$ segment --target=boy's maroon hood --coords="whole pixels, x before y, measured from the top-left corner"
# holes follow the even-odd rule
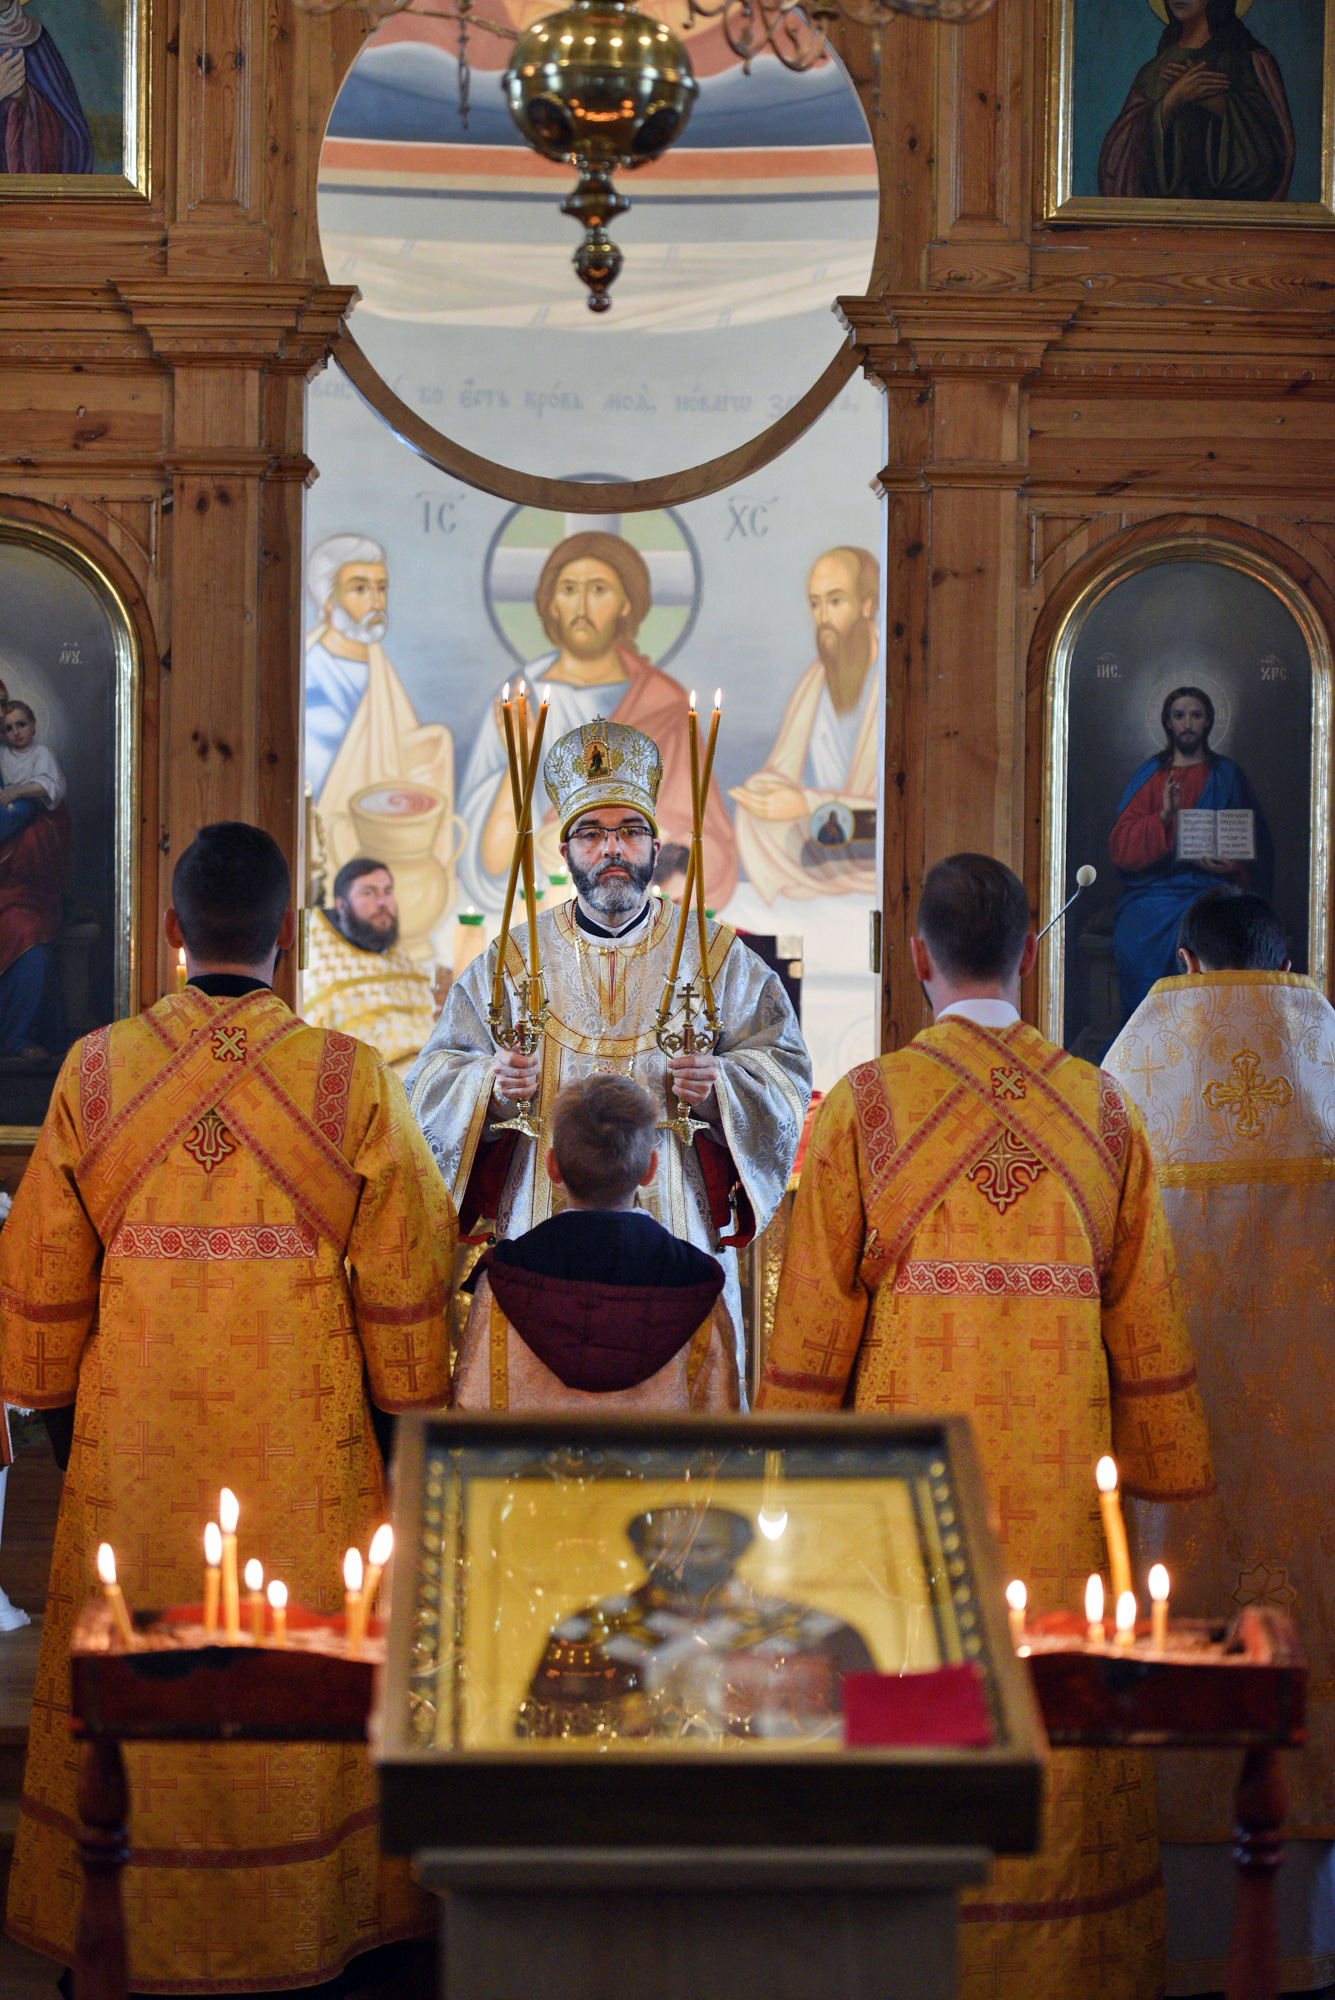
[[[685,1346],[709,1315],[725,1281],[722,1269],[698,1284],[683,1287],[625,1286],[550,1277],[492,1260],[489,1253],[482,1258],[495,1299],[524,1342],[567,1388],[592,1393],[629,1389],[649,1380]]]

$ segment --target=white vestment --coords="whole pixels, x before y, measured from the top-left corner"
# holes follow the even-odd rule
[[[678,911],[664,899],[628,945],[587,936],[576,924],[574,902],[539,916],[539,945],[550,1008],[542,1039],[538,1106],[544,1137],[515,1139],[501,1185],[482,1212],[494,1216],[497,1237],[518,1236],[555,1213],[564,1200],[545,1172],[550,1115],[562,1085],[601,1070],[634,1076],[669,1116],[666,1059],[655,1041],[656,1016],[672,954]],[[757,1235],[764,1230],[788,1185],[810,1096],[812,1068],[795,1015],[777,976],[726,925],[708,925],[710,970],[722,1029],[709,1161],[737,1179],[737,1210],[749,1203]],[[494,1044],[486,1021],[498,950],[495,943],[453,983],[440,1019],[406,1082],[410,1102],[448,1186],[469,1211],[470,1184],[484,1176],[485,1149],[498,1144],[490,1117]],[[743,1331],[735,1250],[719,1243],[728,1230],[713,1220],[702,1145],[683,1146],[675,1135],[662,1131],[656,1180],[638,1193],[638,1202],[664,1226],[719,1258],[726,1283],[714,1313],[729,1350],[736,1355],[740,1397],[745,1402]],[[513,1019],[514,983],[525,978],[527,931],[510,938],[504,999],[507,1020]],[[694,926],[688,931],[678,980],[700,979]]]
[[[1310,1662],[1306,1750],[1285,1753],[1287,1852],[1280,1897],[1282,1990],[1296,1990],[1335,1982],[1332,1851],[1335,1834],[1335,1494],[1328,1453],[1335,1422],[1335,1293],[1329,1265],[1335,1233],[1335,1011],[1308,978],[1275,972],[1222,972],[1158,981],[1103,1059],[1143,1117],[1177,1254],[1182,1294],[1210,1431],[1218,1492],[1209,1500],[1171,1509],[1134,1506],[1145,1562],[1162,1554],[1170,1573],[1175,1613],[1228,1619],[1245,1603],[1271,1603],[1293,1617]],[[1233,1872],[1229,1848],[1238,1752],[1174,1752],[1158,1759],[1161,1827],[1169,1902],[1169,1994],[1222,1989]]]

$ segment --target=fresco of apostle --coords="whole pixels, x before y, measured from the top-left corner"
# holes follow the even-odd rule
[[[1107,133],[1098,162],[1098,193],[1107,196],[1272,202],[1286,200],[1295,165],[1295,137],[1283,79],[1277,60],[1240,21],[1251,0],[1150,0],[1165,25],[1155,56],[1138,71],[1121,113]]]
[[[736,802],[737,841],[747,878],[768,904],[781,894],[796,900],[853,892],[875,895],[878,885],[875,859],[822,853],[812,865],[811,839],[827,850],[850,839],[857,810],[875,815],[878,796],[878,635],[879,563],[866,549],[843,545],[824,552],[813,566],[807,586],[818,657],[803,674],[791,696],[764,768],[729,794]]]
[[[691,840],[692,808],[685,689],[638,650],[635,641],[652,604],[651,579],[643,556],[625,537],[589,529],[565,538],[550,552],[539,578],[533,601],[552,648],[523,670],[532,702],[549,701],[546,740],[550,743],[599,718],[639,730],[658,746],[664,763],[656,814],[663,842],[658,879],[668,885],[683,874]],[[457,865],[463,894],[478,908],[496,913],[502,908],[514,837],[514,821],[499,693],[478,733],[460,789],[458,811],[468,831]],[[703,833],[706,890],[710,905],[722,908],[736,887],[738,864],[733,830],[716,779],[706,802]],[[560,866],[558,829],[550,813],[536,840],[539,863],[550,872]]]

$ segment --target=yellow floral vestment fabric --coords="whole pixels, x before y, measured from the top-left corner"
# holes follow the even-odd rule
[[[951,1016],[893,1055],[859,1066],[830,1093],[816,1118],[798,1191],[759,1407],[964,1413],[973,1421],[1007,1570],[1026,1581],[1034,1608],[1079,1607],[1086,1574],[1107,1568],[1092,1467],[1102,1452],[1115,1452],[1126,1490],[1163,1500],[1196,1497],[1212,1486],[1207,1436],[1176,1292],[1172,1249],[1143,1131],[1117,1085],[1018,1022],[1000,1033]],[[1146,1999],[1161,1989],[1164,1919],[1150,1761],[1142,1753],[1078,1752],[1053,1755],[1047,1788],[1045,1847],[1034,1861],[999,1861],[989,1886],[962,1897],[961,2000]]]
[[[1307,978],[1275,972],[1226,972],[1159,981],[1104,1059],[1144,1118],[1174,1238],[1215,1448],[1219,1494],[1173,1527],[1169,1557],[1176,1605],[1185,1613],[1225,1616],[1248,1602],[1274,1603],[1295,1618],[1309,1658],[1308,1748],[1285,1758],[1290,1837],[1335,1840],[1335,1499],[1329,1470],[1335,1379],[1335,1011]],[[1164,1837],[1185,1842],[1229,1840],[1235,1756],[1161,1760],[1160,1793]]]
[[[0,1398],[45,1409],[75,1403],[74,1443],[60,1508],[8,1905],[10,1934],[57,1959],[72,1960],[80,1890],[75,1795],[78,1749],[68,1735],[68,1648],[74,1616],[95,1587],[95,1546],[110,1541],[131,1606],[200,1602],[203,1529],[226,1482],[241,1500],[240,1551],[288,1583],[292,1602],[328,1612],[340,1608],[342,1552],[367,1537],[384,1512],[383,1475],[362,1384],[389,1411],[445,1402],[448,1390],[447,1302],[455,1245],[455,1214],[396,1080],[364,1044],[306,1026],[267,990],[217,1000],[189,987],[134,1019],[100,1030],[72,1048],[0,1244]],[[130,1746],[131,1854],[125,1880],[131,1988],[177,1994],[299,1986],[330,1978],[356,1951],[431,1927],[431,1909],[398,1866],[379,1862],[374,1774],[360,1746]]]
[[[400,945],[383,952],[362,950],[345,938],[322,909],[314,911],[311,918],[308,965],[303,975],[302,1006],[304,1016],[313,1026],[340,1030],[368,1043],[402,1075],[429,1038],[436,1015],[431,982]]]

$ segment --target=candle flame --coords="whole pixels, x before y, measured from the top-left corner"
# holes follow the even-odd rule
[[[503,705],[508,705],[510,698],[510,689],[509,682],[503,683],[502,698]]]
[[[526,685],[524,679],[521,677],[517,684],[517,698],[521,700],[526,700]]]
[[[359,1550],[353,1547],[348,1549],[345,1556],[343,1570],[345,1589],[350,1593],[360,1592],[363,1580],[363,1561]]]
[[[690,690],[688,706],[690,711],[694,713],[696,706],[696,695],[694,690]]]
[[[209,1522],[204,1529],[204,1546],[206,1563],[213,1568],[220,1567],[222,1556],[222,1538],[220,1529],[217,1523]]]
[[[1170,1586],[1169,1575],[1164,1564],[1156,1564],[1149,1570],[1148,1589],[1152,1600],[1156,1602],[1166,1602],[1169,1596]]]
[[[244,1580],[247,1590],[252,1594],[260,1592],[263,1586],[263,1566],[257,1559],[252,1558],[246,1564],[244,1570]]]
[[[1101,1493],[1108,1494],[1116,1492],[1118,1485],[1118,1474],[1116,1464],[1112,1457],[1104,1455],[1098,1462],[1095,1470],[1096,1482]]]
[[[1087,1623],[1096,1624],[1102,1621],[1104,1610],[1104,1591],[1102,1579],[1097,1573],[1089,1577],[1085,1592],[1085,1612]]]
[[[239,1504],[235,1495],[231,1489],[225,1487],[221,1490],[219,1504],[219,1521],[223,1535],[236,1534],[239,1517]]]
[[[1137,1613],[1136,1599],[1133,1593],[1128,1591],[1121,1594],[1117,1602],[1115,1618],[1116,1628],[1119,1633],[1133,1632],[1135,1626]]]
[[[393,1531],[390,1524],[384,1523],[376,1532],[370,1544],[369,1559],[372,1564],[382,1568],[389,1560],[393,1546]]]
[[[1006,1593],[1007,1604],[1012,1611],[1021,1612],[1025,1610],[1027,1603],[1027,1590],[1023,1581],[1016,1579],[1007,1586]]]
[[[99,1578],[105,1586],[114,1586],[117,1580],[115,1557],[111,1545],[104,1543],[98,1546],[96,1561]]]
[[[721,689],[716,689],[714,701],[714,709],[716,713],[721,712]]]
[[[286,1608],[288,1599],[287,1586],[282,1581],[275,1579],[269,1583],[267,1594],[269,1604],[274,1610]]]

